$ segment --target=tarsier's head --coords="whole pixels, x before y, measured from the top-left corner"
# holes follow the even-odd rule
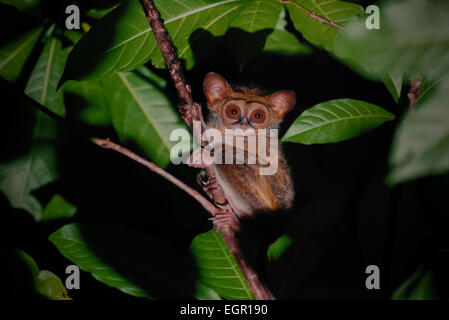
[[[205,78],[203,85],[204,91],[208,104],[208,108],[217,116],[218,126],[233,129],[268,129],[274,127],[281,122],[286,113],[295,105],[296,101],[295,93],[291,91],[279,91],[269,95],[262,95],[258,94],[257,90],[244,89],[238,90],[233,90],[226,80],[218,74],[211,72]]]

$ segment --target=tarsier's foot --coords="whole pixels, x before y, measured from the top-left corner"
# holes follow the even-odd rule
[[[214,177],[205,177],[207,178],[202,177],[201,180],[201,186],[202,186],[204,191],[208,194],[213,192],[214,190],[218,188],[218,184],[216,178]]]
[[[218,213],[212,218],[214,231],[218,231],[222,230],[223,227],[228,226],[236,232],[240,232],[240,223],[232,212],[225,212],[221,213]]]
[[[206,172],[207,171],[203,170],[198,174],[197,179],[198,184],[202,187],[203,190],[207,195],[215,204],[219,206],[223,206],[227,204],[227,201],[223,193],[223,192],[219,186],[217,181],[215,177],[209,177]]]

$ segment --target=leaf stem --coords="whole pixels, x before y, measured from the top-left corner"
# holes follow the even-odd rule
[[[291,4],[302,10],[311,18],[320,22],[321,23],[326,24],[330,26],[340,30],[344,30],[343,26],[340,25],[330,20],[326,19],[323,17],[308,9],[299,4],[294,0],[279,0],[280,3],[285,4]]]

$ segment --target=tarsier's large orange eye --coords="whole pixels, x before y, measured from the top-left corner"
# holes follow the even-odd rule
[[[250,120],[255,123],[260,123],[264,122],[266,118],[266,114],[265,110],[261,109],[257,109],[253,111],[250,116]]]
[[[241,111],[240,107],[234,104],[230,104],[226,106],[225,112],[228,117],[232,119],[239,119],[241,115]]]

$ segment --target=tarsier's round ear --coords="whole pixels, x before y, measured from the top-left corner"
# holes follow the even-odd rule
[[[209,104],[212,104],[219,100],[223,99],[227,92],[231,89],[227,81],[223,77],[216,73],[211,72],[207,74],[203,83],[203,87],[204,93]]]
[[[269,99],[272,105],[272,108],[275,113],[279,119],[282,119],[288,111],[289,111],[293,108],[296,103],[296,96],[294,92],[292,91],[277,91],[269,96]]]

